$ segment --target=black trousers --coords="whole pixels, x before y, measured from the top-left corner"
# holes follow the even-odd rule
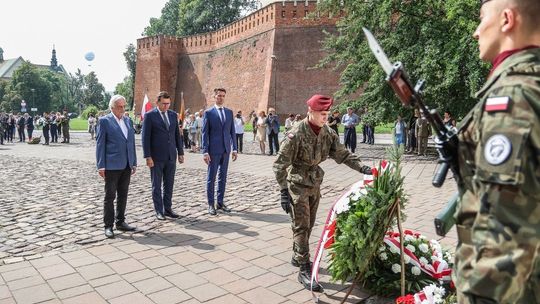
[[[23,142],[27,139],[26,138],[24,130],[24,127],[20,128],[18,128],[19,141],[22,142]]]
[[[363,136],[362,143],[366,143],[367,136],[368,130],[369,127],[367,125],[363,125],[362,128],[362,132]]]
[[[55,125],[51,125],[50,128],[51,142],[57,142],[58,140],[58,133],[57,126]]]
[[[344,137],[344,143],[346,148],[349,148],[354,154],[357,144],[356,133],[356,129],[353,127],[349,127],[351,128],[345,128]]]
[[[244,135],[243,133],[239,134],[237,132],[236,136],[237,142],[238,152],[242,153],[243,151],[243,135]]]
[[[268,135],[270,154],[273,154],[275,148],[276,155],[279,151],[279,147],[278,134],[273,131],[271,131]]]
[[[32,128],[27,128],[28,138],[30,141],[32,138],[33,131],[34,129]]]
[[[131,170],[129,167],[123,170],[105,170],[105,187],[104,210],[104,224],[105,228],[112,228],[115,220],[114,199],[116,198],[117,203],[116,206],[116,223],[122,223],[125,219],[125,211],[127,202],[127,198],[131,175]]]
[[[45,143],[48,144],[49,142],[49,128],[51,127],[44,127],[42,133],[43,131],[44,140],[45,138]]]

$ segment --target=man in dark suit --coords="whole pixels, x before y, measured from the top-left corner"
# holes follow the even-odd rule
[[[235,161],[237,157],[237,149],[236,134],[233,121],[233,111],[223,106],[226,93],[226,89],[220,88],[214,90],[215,105],[206,111],[203,118],[202,137],[202,144],[205,162],[208,166],[206,188],[209,207],[207,212],[211,215],[217,215],[216,209],[214,205],[215,180],[218,173],[217,209],[223,210],[228,213],[232,211],[223,203],[229,159],[232,145],[232,160]]]
[[[101,177],[105,179],[104,215],[105,235],[108,238],[114,238],[113,225],[115,219],[114,202],[115,197],[117,198],[116,215],[116,229],[122,231],[135,231],[134,227],[128,225],[125,221],[125,213],[127,198],[131,175],[135,174],[137,162],[136,164],[135,140],[133,128],[129,120],[123,117],[123,113],[126,105],[126,101],[124,97],[120,95],[115,95],[110,98],[109,107],[112,112],[100,119],[100,128],[97,133],[96,156],[98,172]]]
[[[143,154],[147,165],[151,170],[152,190],[152,196],[157,219],[160,220],[165,220],[165,216],[176,218],[180,217],[172,209],[172,196],[177,158],[180,165],[184,160],[184,153],[182,143],[182,138],[180,134],[177,117],[177,113],[169,109],[171,102],[170,96],[167,92],[163,91],[159,93],[157,101],[157,108],[145,114],[143,122],[142,135]]]
[[[266,119],[267,126],[266,131],[268,138],[269,144],[269,148],[270,150],[269,155],[273,155],[274,149],[276,153],[276,155],[279,151],[279,144],[278,137],[280,124],[279,123],[279,118],[276,114],[274,108],[269,108],[268,113],[269,113],[267,118]]]

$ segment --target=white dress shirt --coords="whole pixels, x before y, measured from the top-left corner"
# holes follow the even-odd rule
[[[128,129],[123,118],[119,119],[115,116],[117,115],[113,115],[116,121],[119,125],[125,138],[127,139],[128,133]]]

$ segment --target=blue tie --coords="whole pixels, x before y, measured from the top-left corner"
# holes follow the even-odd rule
[[[222,124],[226,123],[225,122],[225,119],[223,111],[223,108],[219,108],[220,119],[221,119]]]

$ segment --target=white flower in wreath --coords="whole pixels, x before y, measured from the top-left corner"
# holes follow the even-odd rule
[[[383,252],[379,254],[379,259],[383,261],[387,260],[387,258],[388,258],[386,253],[384,252]]]
[[[426,253],[429,251],[429,248],[427,244],[421,243],[423,244],[421,244],[418,246],[421,252]]]
[[[411,269],[412,274],[413,274],[417,276],[421,274],[421,269],[418,267],[417,266],[413,266]]]
[[[407,255],[404,255],[404,260],[405,264],[407,264],[411,262],[411,258]]]
[[[394,253],[395,254],[399,252],[399,251],[396,247],[392,246],[389,247],[391,253]]]
[[[446,260],[448,261],[452,261],[453,259],[452,254],[449,252],[445,252],[445,253],[444,255]]]
[[[360,199],[364,194],[359,190],[357,190],[352,193],[350,197],[351,201],[356,201]]]
[[[386,246],[380,246],[378,250],[380,251],[378,252],[384,252],[386,248],[384,247]]]
[[[414,253],[416,249],[413,245],[410,244],[406,246],[407,249],[413,253]]]
[[[335,207],[337,215],[338,214],[340,214],[349,210],[350,209],[350,205],[349,202],[342,202],[344,203],[339,202]]]
[[[415,238],[413,236],[409,235],[405,235],[404,240],[408,242],[411,242],[415,240]]]
[[[401,271],[401,266],[398,264],[393,264],[391,267],[392,271],[395,273],[400,273]]]
[[[424,257],[420,257],[419,260],[422,266],[423,265],[427,265],[429,263],[427,259]]]

